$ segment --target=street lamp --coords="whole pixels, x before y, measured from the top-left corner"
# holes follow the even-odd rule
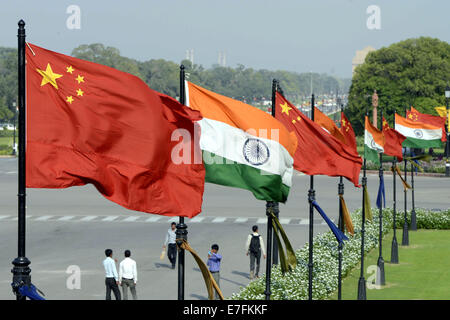
[[[450,89],[448,83],[447,86],[445,90],[446,106],[447,124],[447,132],[446,151],[446,177],[450,177],[450,165],[449,160],[450,146],[449,142],[450,134],[450,130],[449,111]]]
[[[13,148],[12,155],[16,155],[15,145],[16,145],[15,141],[16,133],[16,117],[17,113],[16,106],[16,102],[13,102],[12,105],[13,105],[14,115],[14,126],[13,143]]]

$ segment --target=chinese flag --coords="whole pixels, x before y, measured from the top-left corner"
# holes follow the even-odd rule
[[[346,144],[346,140],[345,138],[339,129],[335,124],[333,120],[323,113],[316,107],[314,107],[315,111],[314,112],[314,122],[315,122],[325,129],[332,135],[340,141],[345,144]]]
[[[407,110],[407,119],[417,122],[420,122],[442,127],[442,137],[441,141],[445,143],[447,139],[445,129],[446,119],[445,117],[429,115],[430,114],[425,114],[421,113],[417,110],[411,106],[411,111]]]
[[[201,211],[205,172],[202,162],[196,164],[186,161],[180,163],[179,159],[193,159],[201,150],[187,139],[181,139],[179,135],[171,135],[178,129],[194,138],[195,121],[201,119],[200,113],[180,104],[175,100],[151,89],[137,77],[114,69],[47,50],[31,44],[26,50],[27,119],[26,172],[26,186],[30,188],[64,188],[92,183],[104,197],[128,209],[170,216],[193,217]],[[172,161],[173,152],[176,161]]]
[[[407,138],[397,131],[389,127],[388,123],[383,116],[382,130],[385,138],[384,154],[397,157],[398,160],[401,161],[403,160],[402,153],[402,143]]]
[[[355,186],[359,186],[359,175],[362,164],[362,160],[355,150],[343,143],[327,132],[318,124],[309,119],[279,93],[277,91],[276,96],[276,118],[283,123],[290,132],[295,132],[298,140],[298,144],[294,158],[294,168],[309,175],[343,176],[355,184]]]
[[[357,149],[357,144],[355,134],[350,122],[345,115],[344,112],[341,112],[341,129],[340,127],[341,132],[344,136],[346,141],[346,144],[351,147],[356,151]]]

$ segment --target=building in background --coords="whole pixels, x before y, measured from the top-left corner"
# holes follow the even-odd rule
[[[358,66],[364,63],[365,61],[365,59],[369,52],[375,51],[376,49],[370,46],[366,46],[363,50],[357,50],[355,56],[352,60],[352,76],[354,75],[355,69]]]

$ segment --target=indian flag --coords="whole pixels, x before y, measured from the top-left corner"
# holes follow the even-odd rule
[[[217,184],[250,190],[257,199],[269,201],[286,202],[292,182],[293,168],[293,156],[296,150],[297,142],[295,135],[288,132],[284,125],[267,113],[257,108],[207,90],[190,82],[186,82],[186,99],[188,107],[201,112],[203,119],[198,122],[201,128],[200,145],[206,172],[205,181]]]
[[[409,120],[395,113],[395,130],[401,133],[407,138],[402,144],[403,147],[421,148],[440,147],[442,146],[442,128],[426,123],[418,122]]]
[[[365,124],[364,147],[364,157],[366,160],[370,160],[380,165],[379,158],[379,153],[384,153],[385,138],[382,132],[375,127],[370,123],[369,118],[365,115]]]

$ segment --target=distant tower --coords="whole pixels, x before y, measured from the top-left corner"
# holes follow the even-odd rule
[[[365,61],[365,59],[368,54],[369,53],[376,50],[372,47],[370,46],[368,46],[363,49],[364,50],[357,50],[355,56],[352,60],[352,77],[354,73],[357,66],[362,65]]]
[[[219,51],[218,56],[218,65],[224,67],[226,66],[226,52],[224,51]]]
[[[189,60],[192,64],[193,66],[194,64],[194,49],[187,49],[186,52],[186,60]]]

